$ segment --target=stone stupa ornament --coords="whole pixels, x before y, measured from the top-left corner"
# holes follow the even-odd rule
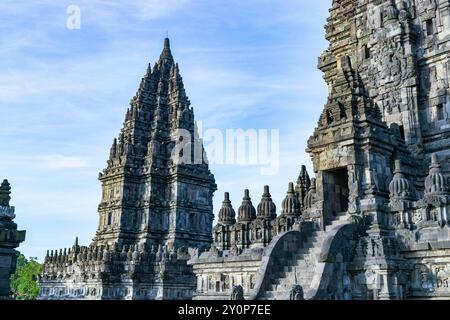
[[[10,205],[11,195],[11,187],[8,180],[4,179],[0,186],[0,300],[8,300],[12,299],[12,294],[10,286],[11,275],[16,271],[17,251],[13,248],[17,248],[21,242],[25,240],[26,231],[22,230],[17,230],[17,225],[13,220],[15,216],[14,212],[15,208]]]
[[[4,219],[11,220],[15,218],[15,213],[14,215],[15,208],[9,205],[11,198],[10,196],[11,192],[11,187],[7,179],[4,179],[0,187],[0,219]]]
[[[0,187],[0,206],[9,206],[10,199],[11,199],[10,195],[11,191],[10,193],[11,188],[9,183],[7,179],[4,179]]]

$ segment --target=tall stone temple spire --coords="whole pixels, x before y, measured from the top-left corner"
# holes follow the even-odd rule
[[[100,175],[103,191],[102,200],[99,207],[100,223],[95,241],[100,244],[112,244],[116,242],[128,244],[147,243],[154,245],[165,244],[179,246],[207,247],[211,241],[212,207],[212,196],[216,188],[213,176],[210,172],[195,128],[193,111],[184,89],[183,81],[171,52],[169,38],[164,40],[164,48],[152,71],[150,65],[127,111],[123,127],[119,134],[118,139],[114,139],[106,169]],[[184,149],[180,152],[190,152],[189,160],[197,160],[187,164],[179,162],[180,153],[175,151],[179,136],[185,138],[185,134],[189,136],[192,147]]]
[[[188,250],[209,248],[212,242],[212,224],[214,217],[212,210],[212,198],[216,188],[215,180],[209,169],[204,150],[195,125],[193,109],[185,92],[183,81],[170,49],[170,41],[166,37],[161,55],[152,68],[150,64],[126,112],[122,129],[112,143],[106,168],[98,175],[102,185],[102,197],[98,208],[99,222],[95,238],[89,247],[75,245],[71,251],[57,251],[47,255],[41,282],[41,298],[51,298],[55,287],[64,287],[60,294],[66,298],[113,299],[162,299],[189,298],[195,285],[195,277],[186,263]],[[63,281],[56,281],[54,266],[67,261],[81,268],[92,259],[100,263],[94,274],[98,282],[90,283],[91,287],[76,274]],[[99,274],[102,270],[110,270],[107,280]],[[68,270],[59,268],[64,274]],[[172,275],[165,278],[167,272]],[[145,293],[137,292],[137,288]]]

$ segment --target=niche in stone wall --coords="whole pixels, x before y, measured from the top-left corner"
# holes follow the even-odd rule
[[[426,34],[429,36],[434,34],[434,26],[433,19],[429,19],[427,20],[426,20],[425,24],[426,30]]]
[[[405,140],[405,133],[404,126],[396,123],[392,123],[390,126],[390,129],[393,134],[397,137],[403,140]]]
[[[367,46],[369,45],[364,45],[363,49],[364,59],[366,59],[366,60],[371,58],[371,52],[369,47]]]
[[[347,167],[337,169],[323,172],[323,177],[324,195],[326,215],[327,219],[337,215],[342,212],[347,212],[349,205],[349,199],[348,176],[348,172]]]
[[[445,120],[444,105],[442,104],[438,104],[436,107],[436,118],[438,121],[443,120]]]
[[[107,216],[107,225],[110,226],[111,226],[112,222],[112,212],[109,212]]]

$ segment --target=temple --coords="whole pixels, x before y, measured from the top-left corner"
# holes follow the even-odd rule
[[[263,299],[298,300],[305,299],[346,300],[429,299],[450,298],[450,91],[450,0],[334,0],[325,29],[329,46],[317,61],[329,89],[328,98],[314,131],[308,141],[306,152],[311,156],[314,172],[310,175],[303,165],[295,183],[286,181],[287,192],[279,207],[272,198],[269,186],[261,186],[261,197],[244,188],[242,203],[234,207],[227,192],[213,228],[212,197],[216,187],[195,128],[193,113],[185,94],[178,67],[173,60],[167,39],[159,61],[145,76],[126,116],[124,127],[112,146],[107,168],[100,175],[103,191],[99,212],[99,227],[94,241],[87,248],[76,244],[69,250],[53,251],[47,254],[41,282],[41,299]],[[198,153],[187,158],[204,159],[191,164],[179,161],[180,152],[176,148],[180,128],[189,132]]]
[[[165,39],[163,51],[153,69],[149,66],[137,92],[126,112],[124,124],[119,136],[113,140],[106,169],[98,175],[102,186],[102,198],[98,208],[99,224],[95,237],[89,246],[79,246],[77,239],[72,248],[47,251],[41,282],[41,299],[190,299],[196,284],[195,277],[187,263],[190,249],[202,250],[209,247],[212,241],[212,197],[216,187],[214,178],[209,170],[206,157],[195,127],[193,110],[186,95],[179,69],[172,56],[169,39]],[[190,141],[183,141],[195,147],[176,149],[176,141],[190,135]],[[190,150],[191,154],[179,155],[186,150]]]
[[[449,280],[450,274],[450,184],[450,103],[449,98],[450,0],[334,0],[325,29],[330,46],[320,57],[318,65],[329,87],[329,96],[315,130],[309,140],[307,150],[313,162],[314,178],[310,178],[303,167],[295,188],[291,182],[279,213],[274,209],[266,186],[255,216],[246,192],[236,220],[227,194],[219,214],[219,222],[214,228],[214,244],[210,250],[191,259],[198,282],[194,299],[227,299],[234,296],[232,292],[242,292],[241,299],[331,299],[341,300],[364,299],[401,299],[450,298]]]

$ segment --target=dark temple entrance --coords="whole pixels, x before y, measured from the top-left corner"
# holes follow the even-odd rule
[[[333,217],[339,214],[348,210],[349,202],[348,175],[347,167],[339,169],[323,172],[324,198],[325,202],[324,204],[325,210],[324,214],[327,220],[333,219]]]

